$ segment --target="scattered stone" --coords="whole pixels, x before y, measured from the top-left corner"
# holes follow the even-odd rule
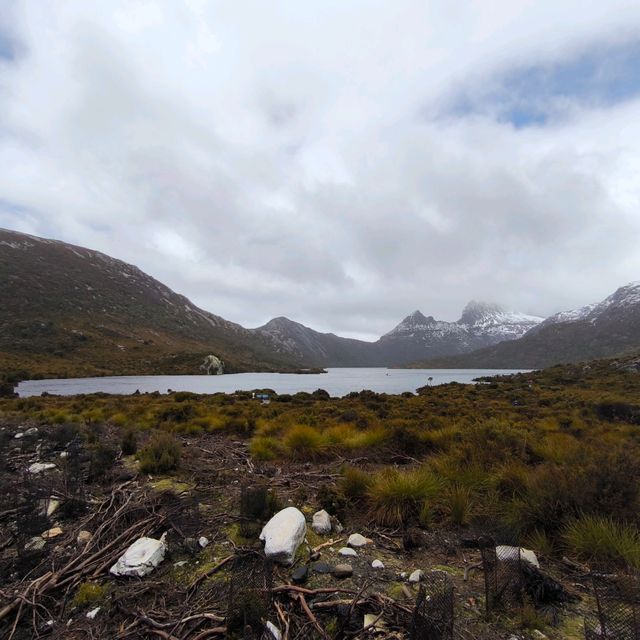
[[[41,537],[32,537],[25,545],[25,551],[41,551],[45,547],[46,541]]]
[[[331,520],[330,516],[326,510],[321,510],[313,514],[312,529],[316,534],[321,535],[325,535],[331,532]]]
[[[333,531],[338,535],[339,535],[344,531],[344,527],[343,526],[338,519],[334,518],[333,517],[332,525]]]
[[[308,575],[308,566],[304,565],[295,569],[292,573],[292,579],[294,583],[299,584],[306,582]]]
[[[348,547],[344,547],[340,549],[339,549],[338,553],[343,556],[357,557],[358,556],[357,552],[353,549]]]
[[[373,544],[373,541],[365,537],[358,533],[349,536],[347,545],[351,547],[358,548],[368,545]]]
[[[54,527],[42,533],[41,536],[44,539],[52,539],[62,535],[63,531],[62,528],[58,527]]]
[[[166,550],[166,544],[164,539],[167,534],[163,534],[162,538],[158,540],[151,538],[143,537],[135,541],[110,569],[110,573],[117,576],[134,576],[141,577],[150,573],[163,561]]]
[[[322,574],[327,574],[332,573],[334,567],[324,562],[317,562],[312,565],[312,569],[315,573]]]
[[[66,451],[64,451],[60,453],[59,457],[62,459],[66,459],[69,455],[70,454]]]
[[[386,567],[385,566],[381,560],[377,559],[374,559],[371,565],[373,569],[383,569]]]
[[[207,547],[209,543],[209,540],[205,536],[201,536],[198,540],[198,542],[199,546],[203,549]]]
[[[544,633],[537,629],[532,630],[532,635],[540,640],[544,640],[548,638],[548,636],[544,634]]]
[[[353,575],[353,569],[351,565],[345,564],[340,564],[335,566],[333,570],[333,576],[339,579],[342,579],[350,577]]]
[[[265,625],[268,632],[270,633],[274,640],[282,640],[282,636],[280,631],[274,624],[269,621],[267,621]]]
[[[498,560],[507,562],[512,561],[517,562],[519,558],[525,561],[539,569],[540,565],[536,555],[532,550],[510,546],[504,545],[500,545],[496,547],[496,555]]]
[[[181,567],[187,564],[188,562],[187,560],[183,560],[174,563],[174,567]]]
[[[85,530],[81,530],[78,534],[76,541],[79,546],[84,546],[90,542],[92,538],[92,533]]]
[[[102,607],[96,607],[86,613],[86,618],[90,620],[94,620],[101,608]]]
[[[306,521],[301,511],[294,507],[287,507],[273,516],[264,527],[259,537],[265,544],[264,550],[266,557],[280,563],[289,565],[293,562],[297,549],[303,541],[306,534]]]
[[[34,436],[38,434],[39,432],[38,428],[37,427],[33,427],[31,428],[30,428],[24,432],[24,436]]]
[[[410,574],[409,579],[408,579],[410,583],[417,583],[421,582],[424,576],[423,570],[417,569]]]
[[[22,439],[24,437],[24,433],[22,432],[17,432],[14,437],[14,439]]]
[[[365,614],[363,621],[363,628],[367,628],[373,631],[381,631],[385,629],[385,625],[382,619],[376,614]]]
[[[29,466],[28,471],[31,474],[39,474],[46,471],[56,468],[56,465],[53,463],[34,463]]]
[[[46,516],[51,517],[58,509],[60,507],[61,501],[53,497],[52,497],[47,501],[46,512]]]

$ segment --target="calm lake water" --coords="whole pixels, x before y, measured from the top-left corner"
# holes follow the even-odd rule
[[[232,374],[217,376],[129,376],[38,380],[21,382],[16,390],[21,397],[39,395],[44,392],[60,395],[69,395],[102,392],[114,394],[130,394],[136,391],[145,392],[189,391],[198,393],[233,392],[237,390],[250,390],[269,387],[279,393],[312,392],[320,388],[325,390],[332,396],[343,396],[353,391],[367,390],[397,394],[408,391],[414,392],[418,388],[429,383],[428,378],[432,378],[431,384],[436,385],[451,382],[470,383],[475,378],[481,376],[518,373],[518,370],[470,369],[459,370],[433,369],[339,368],[330,368],[326,374],[302,374],[252,373]]]

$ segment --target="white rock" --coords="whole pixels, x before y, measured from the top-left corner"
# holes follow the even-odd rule
[[[47,517],[51,517],[58,509],[62,501],[52,497],[47,501],[46,514]]]
[[[69,455],[70,454],[66,451],[64,451],[60,453],[59,457],[63,459],[67,458]]]
[[[383,563],[383,562],[378,559],[374,559],[371,565],[373,569],[382,569],[385,567]]]
[[[28,471],[31,474],[39,474],[46,471],[56,468],[56,465],[53,463],[34,463],[29,466]]]
[[[265,627],[266,625],[266,628],[274,639],[275,640],[282,640],[282,636],[280,631],[274,624],[269,621],[267,621]]]
[[[208,546],[209,542],[208,538],[204,537],[206,536],[202,536],[198,539],[198,543],[200,547],[204,549],[205,548]]]
[[[24,432],[25,437],[26,436],[31,436],[39,434],[37,433],[39,432],[37,427],[32,427]]]
[[[163,537],[159,540],[151,538],[143,537],[135,541],[111,568],[110,573],[117,576],[136,576],[141,577],[150,573],[163,561],[166,550],[166,545]]]
[[[325,535],[331,532],[331,520],[330,516],[326,510],[320,510],[313,515],[312,528],[315,533],[321,535]]]
[[[304,539],[306,534],[306,523],[304,515],[296,507],[287,507],[273,516],[263,528],[259,538],[265,543],[264,549],[266,557],[280,563],[289,565],[293,562],[297,549]]]
[[[101,608],[102,607],[96,607],[86,613],[86,618],[90,620],[94,620]]]
[[[373,541],[365,537],[358,533],[349,536],[347,544],[351,547],[359,548],[368,545],[373,544]]]
[[[419,569],[417,569],[410,574],[409,579],[408,579],[410,583],[418,583],[423,579],[424,575],[423,571]]]
[[[46,542],[42,537],[32,537],[25,545],[25,551],[38,551],[42,550],[45,546]]]
[[[504,545],[496,546],[496,555],[498,560],[503,561],[518,561],[518,553],[521,559],[540,569],[540,565],[536,555],[532,550],[510,546]]]
[[[338,553],[343,556],[357,557],[358,556],[357,552],[353,549],[348,547],[344,547],[340,549],[339,549]]]
[[[24,437],[24,433],[22,432],[17,432],[14,437],[14,439],[22,439]]]
[[[187,564],[188,561],[187,560],[183,560],[174,563],[174,567],[181,567]]]

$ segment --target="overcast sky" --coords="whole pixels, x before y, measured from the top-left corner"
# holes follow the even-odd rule
[[[324,331],[371,339],[388,330],[412,310],[454,321],[469,298],[498,302],[515,310],[544,315],[599,300],[621,285],[640,278],[640,4],[635,0],[271,0],[104,0],[0,0],[0,226],[88,246],[135,264],[207,310],[250,327],[282,314]]]

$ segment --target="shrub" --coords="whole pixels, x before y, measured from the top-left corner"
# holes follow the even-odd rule
[[[132,455],[136,453],[137,449],[137,437],[135,431],[132,429],[127,429],[124,433],[122,438],[121,445],[122,455]]]
[[[105,444],[98,444],[90,448],[89,472],[88,474],[90,482],[95,482],[100,480],[104,481],[108,479],[108,473],[112,468],[117,456],[117,451]]]
[[[397,527],[406,525],[413,519],[418,519],[425,502],[436,495],[440,489],[440,484],[438,480],[423,469],[400,472],[393,469],[383,471],[375,477],[367,492],[372,518],[381,525]]]
[[[360,501],[364,499],[368,490],[373,482],[373,475],[355,467],[348,467],[343,470],[342,476],[338,482],[338,488],[347,500],[354,502]]]
[[[291,457],[298,460],[310,460],[318,457],[322,451],[322,437],[314,428],[303,425],[299,425],[293,427],[285,436],[284,444]]]
[[[139,453],[140,469],[143,473],[166,473],[174,470],[179,467],[181,455],[181,448],[180,444],[171,434],[164,432],[158,432],[152,436],[147,446]]]
[[[455,525],[462,526],[468,524],[471,517],[472,509],[472,495],[470,489],[457,483],[447,489],[444,496],[445,504],[445,508],[450,521]]]
[[[280,456],[282,452],[282,444],[276,437],[262,435],[253,438],[250,444],[250,454],[255,460],[262,461],[272,460]]]
[[[640,568],[640,536],[638,530],[635,526],[618,523],[608,518],[592,516],[583,516],[573,521],[567,525],[563,533],[564,540],[570,550],[578,556],[586,560],[605,563],[612,563]]]

